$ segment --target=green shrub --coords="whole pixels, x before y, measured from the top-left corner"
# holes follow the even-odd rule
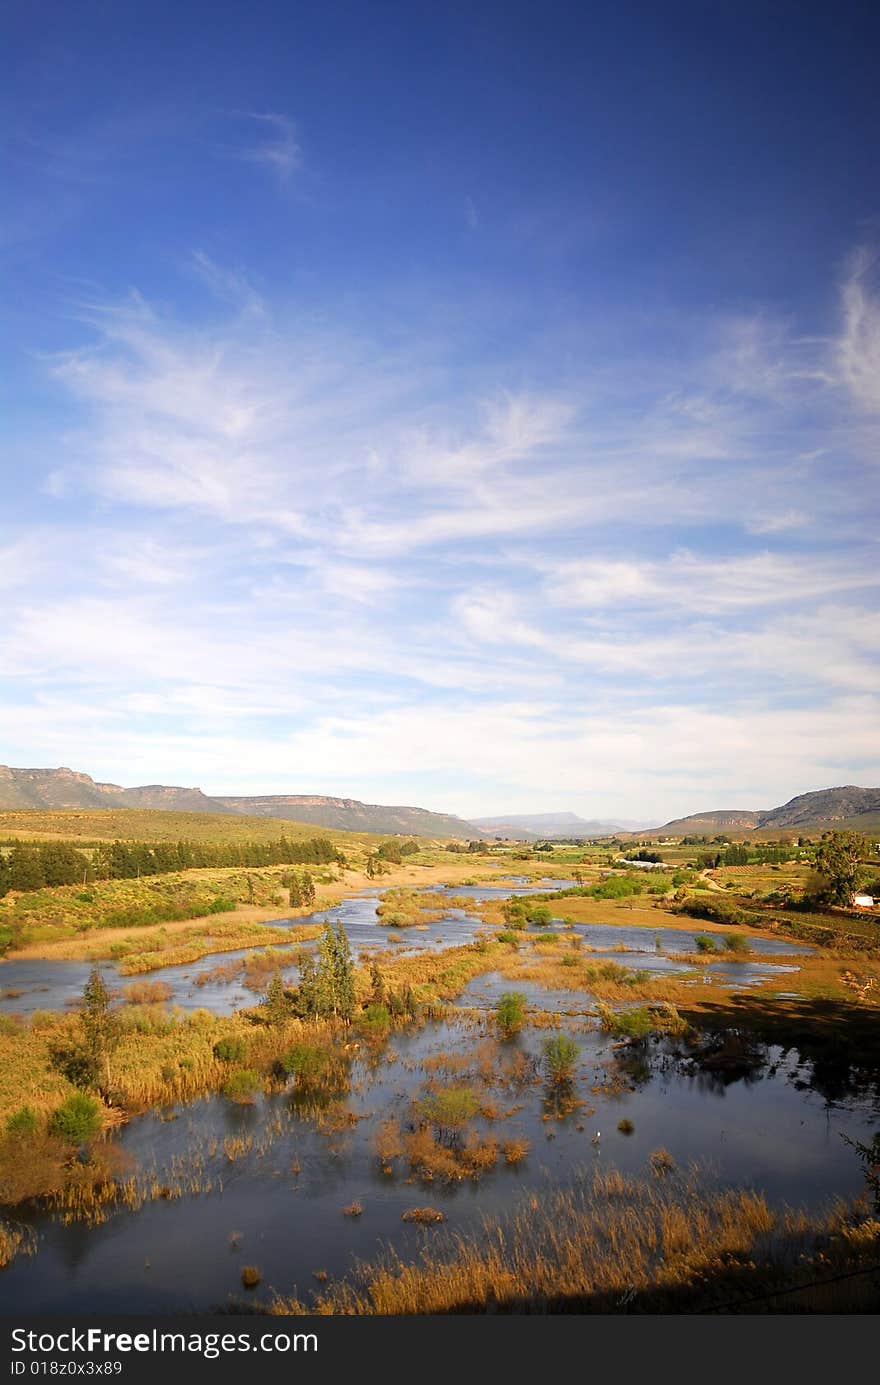
[[[286,1075],[295,1077],[305,1084],[317,1081],[327,1073],[332,1065],[332,1058],[330,1053],[316,1046],[303,1043],[296,1043],[280,1059],[281,1066]]]
[[[539,926],[548,924],[552,921],[553,917],[552,911],[548,905],[544,904],[537,904],[539,905],[526,906],[525,916],[529,924],[535,926]]]
[[[575,1064],[580,1050],[578,1044],[568,1036],[558,1033],[544,1040],[542,1051],[545,1064],[551,1080],[558,1083],[570,1081],[573,1075]]]
[[[67,1099],[53,1114],[50,1120],[49,1127],[51,1133],[71,1145],[81,1145],[86,1143],[96,1135],[101,1125],[100,1109],[97,1102],[83,1093],[76,1093]]]
[[[222,1093],[227,1099],[240,1104],[250,1104],[261,1083],[258,1073],[251,1069],[239,1068],[232,1071],[225,1080],[222,1087]]]
[[[679,903],[676,912],[692,917],[705,919],[729,926],[746,923],[746,914],[729,899],[715,895],[703,898],[687,897]]]
[[[10,1115],[6,1123],[5,1132],[7,1137],[17,1139],[30,1139],[36,1132],[39,1124],[37,1113],[32,1107],[26,1105],[21,1107]]]
[[[501,931],[496,935],[497,941],[511,945],[514,949],[518,948],[519,944],[516,932],[512,930],[507,929]]]
[[[618,1012],[613,1011],[608,1007],[601,1007],[600,1012],[600,1023],[603,1030],[616,1038],[643,1039],[655,1031],[655,1023],[651,1013],[645,1006]]]
[[[500,1034],[504,1037],[510,1037],[517,1032],[522,1026],[524,1019],[525,997],[519,992],[507,992],[501,996],[495,1007],[495,1020]]]
[[[237,907],[235,902],[219,895],[207,906],[206,913],[210,915],[233,911]]]
[[[554,944],[558,942],[558,935],[552,932],[543,932],[534,936],[533,942],[538,943],[547,943]]]
[[[591,887],[589,893],[592,897],[600,899],[608,899],[621,898],[641,894],[643,887],[642,883],[628,876],[613,876]]]
[[[442,1132],[452,1132],[461,1128],[477,1114],[480,1105],[479,1098],[472,1087],[443,1087],[428,1094],[418,1103],[417,1110],[422,1119],[434,1125]]]
[[[213,1052],[215,1059],[224,1062],[242,1062],[246,1056],[246,1046],[243,1040],[231,1037],[221,1039],[214,1045]]]
[[[390,1028],[391,1016],[388,1008],[385,1004],[375,1003],[370,1003],[363,1011],[357,1020],[359,1025],[365,1032],[378,1034]]]
[[[696,934],[694,940],[696,950],[701,953],[712,953],[717,951],[716,942],[714,938],[710,935],[704,934]]]
[[[738,956],[745,956],[751,954],[751,947],[749,941],[743,934],[736,932],[730,932],[724,936],[724,946],[726,950]]]

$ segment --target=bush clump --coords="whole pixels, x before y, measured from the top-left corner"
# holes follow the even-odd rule
[[[391,1022],[391,1015],[387,1005],[380,1003],[370,1003],[362,1012],[358,1018],[358,1024],[361,1029],[368,1034],[380,1035],[389,1029]]]
[[[327,1051],[317,1046],[298,1042],[285,1052],[280,1059],[281,1068],[289,1076],[293,1076],[305,1085],[319,1081],[327,1074],[332,1065],[332,1057]]]
[[[221,1089],[223,1096],[229,1100],[239,1104],[252,1104],[255,1093],[261,1085],[258,1073],[252,1069],[239,1068],[232,1071],[225,1080]]]
[[[542,1052],[548,1074],[553,1082],[562,1083],[570,1081],[573,1075],[575,1064],[580,1050],[578,1044],[568,1036],[558,1033],[544,1040]]]
[[[237,1038],[227,1037],[218,1041],[213,1048],[214,1056],[218,1061],[232,1063],[241,1063],[246,1055],[246,1046],[243,1040]]]
[[[49,1132],[68,1144],[79,1146],[88,1143],[98,1132],[101,1126],[101,1118],[99,1105],[95,1100],[83,1093],[75,1093],[64,1102],[53,1114],[49,1123]]]
[[[507,992],[501,996],[495,1007],[495,1020],[500,1035],[504,1038],[511,1037],[520,1030],[524,1021],[525,998],[520,992]]]
[[[725,935],[724,942],[725,949],[737,956],[745,956],[751,954],[751,947],[749,941],[742,933],[736,932],[731,932]]]
[[[27,1105],[21,1107],[10,1115],[5,1125],[5,1133],[8,1138],[19,1140],[26,1140],[31,1138],[36,1134],[39,1123],[37,1112],[31,1107]]]

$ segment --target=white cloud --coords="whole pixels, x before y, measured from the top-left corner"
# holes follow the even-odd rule
[[[802,554],[794,556],[767,551],[717,559],[682,550],[661,561],[642,561],[588,558],[547,566],[544,590],[547,600],[588,611],[621,605],[641,607],[660,612],[674,608],[715,614],[819,599],[836,592],[876,589],[880,584],[880,574],[874,553],[864,549],[854,554]]]
[[[264,135],[254,143],[248,144],[237,151],[236,157],[265,167],[274,174],[282,185],[286,185],[294,173],[302,166],[303,158],[293,122],[286,116],[271,112],[262,113],[252,112],[245,118],[256,123]]]
[[[873,413],[880,411],[880,303],[870,290],[869,278],[876,265],[876,258],[863,251],[854,258],[852,269],[844,285],[842,294],[843,326],[837,345],[837,355],[842,380],[859,406]]]

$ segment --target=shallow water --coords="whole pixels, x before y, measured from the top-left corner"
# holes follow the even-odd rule
[[[460,945],[472,941],[485,926],[479,918],[454,908],[441,920],[423,927],[402,929],[383,926],[375,911],[381,890],[377,887],[347,899],[334,908],[293,919],[280,918],[265,924],[278,930],[278,947],[285,946],[284,932],[295,926],[343,921],[355,958],[366,948],[397,947],[402,953]],[[78,1004],[91,967],[90,962],[25,959],[0,963],[0,1013],[30,1014],[39,1009],[56,1010]],[[199,985],[199,978],[214,972],[218,965],[244,961],[254,949],[248,948],[211,954],[194,962],[163,968],[144,977],[122,975],[112,961],[100,963],[109,989],[117,990],[140,979],[160,980],[172,988],[171,1004],[187,1009],[203,1008],[225,1014],[254,1001],[254,995],[237,980]],[[441,887],[451,897],[506,898],[513,894],[536,893],[538,884],[528,888],[490,887]],[[283,969],[284,978],[292,982],[297,978],[296,954],[309,944],[292,945],[289,966]],[[564,887],[569,881],[540,882],[540,890]]]
[[[384,1243],[403,1253],[415,1251],[437,1232],[404,1224],[400,1214],[409,1207],[431,1205],[445,1211],[451,1231],[478,1229],[483,1216],[504,1212],[524,1193],[565,1185],[598,1162],[642,1174],[650,1152],[662,1145],[682,1165],[696,1159],[711,1164],[722,1182],[756,1186],[774,1203],[821,1205],[832,1195],[854,1196],[862,1187],[862,1167],[840,1135],[868,1138],[877,1114],[865,1100],[831,1106],[809,1088],[809,1067],[778,1049],[764,1049],[762,1065],[746,1079],[726,1080],[688,1071],[669,1040],[622,1050],[581,1018],[568,1024],[580,1045],[576,1089],[585,1107],[561,1120],[544,1121],[546,1092],[542,1079],[517,1089],[497,1084],[488,1090],[508,1117],[481,1127],[500,1141],[525,1136],[532,1144],[525,1162],[513,1169],[502,1162],[478,1182],[430,1183],[410,1179],[403,1164],[394,1178],[383,1175],[371,1144],[378,1123],[391,1115],[404,1121],[429,1076],[423,1065],[433,1054],[467,1052],[484,1039],[489,1028],[439,1022],[394,1037],[372,1067],[364,1050],[353,1061],[347,1108],[362,1119],[338,1133],[323,1134],[281,1094],[239,1108],[216,1096],[181,1109],[172,1123],[152,1114],[134,1120],[113,1138],[138,1166],[167,1170],[173,1158],[221,1146],[206,1156],[208,1172],[223,1179],[221,1191],[114,1213],[102,1227],[64,1226],[44,1215],[33,1220],[41,1241],[38,1255],[0,1271],[0,1312],[205,1311],[247,1296],[239,1283],[242,1264],[256,1264],[264,1276],[258,1294],[310,1292],[317,1269],[335,1277],[351,1269],[352,1257],[375,1258]],[[223,1139],[251,1135],[258,1145],[274,1112],[283,1116],[281,1133],[269,1147],[231,1162],[223,1154]],[[583,996],[528,987],[530,1005],[553,1009],[583,1006]],[[473,982],[463,1002],[492,1004],[497,984],[487,976]],[[544,1031],[527,1028],[512,1045],[539,1060]],[[473,1074],[439,1075],[439,1082],[480,1084]],[[364,1205],[361,1217],[346,1217],[341,1209],[356,1198]],[[624,1116],[635,1124],[631,1136],[616,1129]],[[596,1090],[613,1074],[610,1090]]]

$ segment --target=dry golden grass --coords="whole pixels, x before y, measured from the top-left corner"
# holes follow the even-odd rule
[[[455,1236],[408,1262],[394,1255],[379,1263],[360,1266],[354,1279],[340,1282],[314,1296],[314,1302],[279,1298],[267,1307],[274,1314],[416,1314],[470,1312],[621,1311],[649,1312],[706,1310],[731,1298],[770,1291],[875,1260],[880,1246],[880,1222],[839,1204],[823,1215],[772,1210],[761,1196],[744,1190],[707,1191],[698,1172],[658,1179],[632,1179],[614,1170],[593,1172],[572,1191],[533,1195],[515,1215],[502,1222],[487,1222],[483,1235]]]
[[[36,1237],[31,1227],[0,1221],[0,1269],[5,1267],[18,1255],[32,1255],[36,1253]]]
[[[241,1014],[218,1016],[203,1010],[171,1017],[155,1007],[129,1008],[122,1013],[122,1038],[110,1061],[107,1097],[108,1105],[129,1112],[186,1101],[221,1089],[229,1074],[229,1065],[215,1056],[214,1047],[224,1037],[239,1040],[243,1047],[242,1066],[267,1074],[275,1061],[296,1042],[305,1041],[334,1053],[342,1033],[331,1024],[307,1024],[294,1018],[278,1028],[252,1024]],[[77,1031],[76,1018],[68,1015],[48,1015],[40,1026],[0,1034],[0,1128],[21,1105],[30,1105],[44,1118],[74,1092],[73,1086],[50,1066],[50,1044],[74,1039]]]
[[[139,951],[122,959],[118,965],[122,975],[143,974],[170,966],[187,964],[207,955],[266,945],[290,944],[315,939],[322,931],[321,925],[302,925],[280,933],[278,929],[268,928],[253,924],[224,925],[220,924],[207,929],[199,929],[151,950]],[[248,966],[259,968],[256,956],[248,961]],[[276,954],[275,967],[279,965],[280,954]]]

